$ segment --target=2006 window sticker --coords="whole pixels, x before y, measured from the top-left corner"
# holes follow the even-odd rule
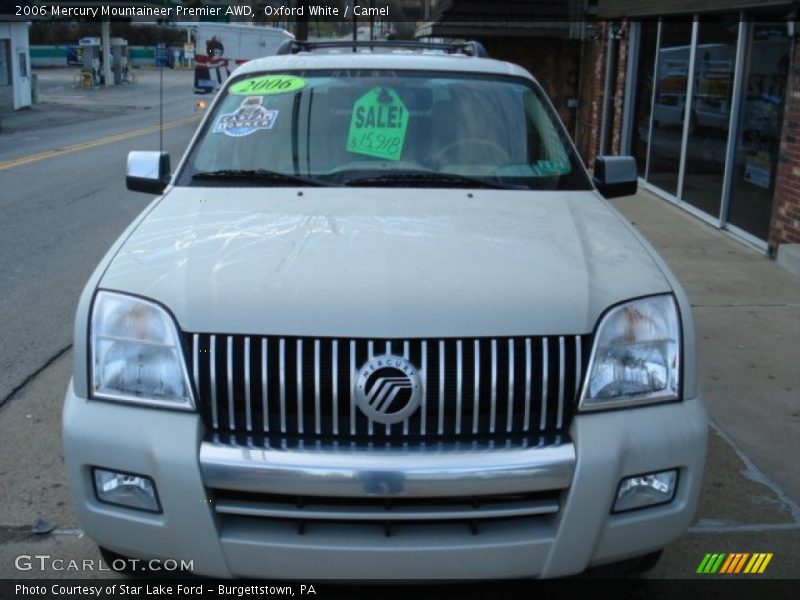
[[[262,106],[262,96],[251,96],[245,98],[240,105],[234,112],[221,114],[214,128],[212,133],[222,133],[230,137],[241,137],[250,135],[256,131],[272,129],[278,116],[279,110],[270,110]]]
[[[289,75],[266,75],[246,79],[232,84],[229,89],[229,94],[250,96],[257,95],[274,95],[294,92],[304,89],[308,84],[307,80],[300,77]]]

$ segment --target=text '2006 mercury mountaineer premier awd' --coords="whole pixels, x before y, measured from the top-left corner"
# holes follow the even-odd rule
[[[128,159],[128,188],[159,194],[112,247],[86,286],[76,315],[73,377],[66,395],[63,422],[66,466],[79,523],[108,555],[192,560],[196,573],[226,577],[448,579],[564,576],[606,563],[649,566],[662,548],[686,531],[696,509],[706,450],[707,417],[696,386],[693,324],[689,303],[679,284],[651,247],[604,199],[636,190],[636,169],[631,157],[598,157],[591,179],[548,100],[533,77],[521,67],[485,58],[480,45],[375,45],[347,47],[289,41],[276,56],[253,60],[237,70],[219,92],[174,173],[164,152],[133,152]]]

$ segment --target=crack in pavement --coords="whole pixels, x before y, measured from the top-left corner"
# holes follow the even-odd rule
[[[35,379],[36,377],[73,347],[71,343],[59,350],[42,365],[29,375],[20,383],[16,386],[0,400],[0,407],[4,406],[9,401],[19,392]]]
[[[800,525],[800,507],[777,483],[772,480],[758,467],[755,464],[714,421],[710,421],[710,426],[718,436],[724,440],[734,452],[745,466],[745,470],[740,473],[744,476],[770,489],[777,497],[780,502],[787,508],[795,525]]]

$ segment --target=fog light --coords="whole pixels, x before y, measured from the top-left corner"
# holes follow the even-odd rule
[[[669,503],[673,500],[677,486],[677,470],[672,470],[640,475],[623,479],[619,486],[612,512],[617,513]]]
[[[129,473],[118,472],[95,468],[93,472],[96,496],[102,502],[150,512],[161,512],[160,506],[154,482],[146,476]]]

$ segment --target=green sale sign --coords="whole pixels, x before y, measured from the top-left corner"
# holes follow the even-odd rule
[[[409,113],[402,101],[394,90],[383,87],[375,87],[354,102],[346,149],[350,152],[391,160],[399,160],[402,154],[408,123]]]

